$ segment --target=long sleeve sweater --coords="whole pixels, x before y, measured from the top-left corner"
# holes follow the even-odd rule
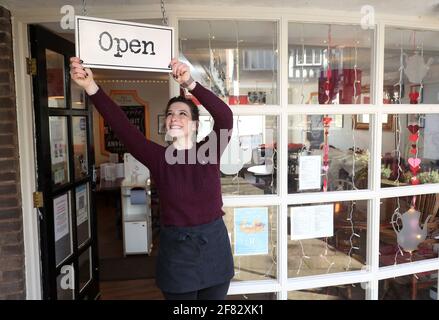
[[[146,139],[144,135],[130,122],[121,108],[100,88],[95,94],[90,96],[95,107],[108,123],[117,136],[121,140],[132,155],[149,169],[152,177],[157,185],[160,203],[160,216],[161,224],[165,226],[193,226],[208,223],[224,215],[220,181],[219,160],[229,140],[233,126],[233,115],[228,105],[207,89],[198,83],[191,92],[213,117],[214,121],[213,129],[207,138],[196,144],[189,150],[176,150],[172,145],[165,147]],[[206,161],[206,158],[195,157],[195,161],[188,161],[194,153],[205,149],[214,142],[216,154],[208,159],[217,161]],[[181,162],[169,161],[170,155],[175,156],[170,159],[181,159],[183,155],[186,160],[183,164]],[[213,148],[204,153],[209,156]],[[229,135],[223,136],[226,131]]]

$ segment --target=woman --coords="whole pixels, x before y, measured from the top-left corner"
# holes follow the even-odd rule
[[[161,208],[160,219],[161,223],[156,282],[166,299],[225,299],[230,282],[234,275],[233,259],[227,230],[222,218],[223,215],[219,167],[219,160],[229,139],[233,125],[233,116],[229,107],[220,99],[200,84],[192,79],[188,65],[173,59],[170,64],[173,77],[181,86],[188,89],[209,112],[214,118],[214,127],[207,140],[196,144],[196,134],[199,117],[198,107],[191,101],[183,97],[171,98],[166,108],[166,123],[167,136],[172,138],[172,143],[166,148],[149,140],[131,124],[120,107],[115,104],[94,82],[92,70],[83,68],[80,59],[74,56],[71,60],[70,74],[73,80],[87,92],[96,108],[109,124],[118,137],[125,145],[128,151],[148,168],[158,188]],[[194,158],[201,146],[203,150],[208,149],[208,158],[198,156]],[[216,148],[206,148],[207,141]],[[204,159],[215,159],[209,162]],[[176,162],[175,159],[186,160]],[[224,144],[224,132],[226,137]]]

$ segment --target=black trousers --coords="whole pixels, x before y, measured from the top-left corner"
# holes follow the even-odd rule
[[[225,300],[227,295],[228,289],[230,284],[230,280],[226,282],[218,285],[195,291],[183,293],[178,293],[162,292],[166,300]]]

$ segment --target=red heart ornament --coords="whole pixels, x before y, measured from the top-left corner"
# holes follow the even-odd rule
[[[328,117],[324,117],[323,120],[324,125],[325,125],[329,126],[332,120],[332,118]]]
[[[419,130],[419,126],[417,125],[409,125],[408,127],[409,131],[413,134],[417,133]]]
[[[417,151],[416,149],[410,149],[410,153],[414,155],[416,155]]]
[[[412,185],[416,185],[420,184],[420,180],[415,176],[411,178],[410,181]]]
[[[410,134],[409,139],[410,141],[415,142],[418,140],[419,136],[417,133],[415,134]]]
[[[418,167],[410,167],[410,171],[411,171],[413,175],[416,175],[419,170],[420,170],[420,166],[416,166]]]
[[[411,144],[412,148],[416,149],[417,148],[417,144],[412,144],[412,146]]]

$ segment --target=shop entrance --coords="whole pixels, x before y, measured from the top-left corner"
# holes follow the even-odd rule
[[[95,189],[93,174],[94,163],[92,129],[92,111],[82,90],[70,80],[69,69],[69,58],[74,55],[74,44],[58,36],[39,26],[32,25],[30,31],[31,50],[35,65],[33,76],[34,109],[36,133],[37,177],[38,189],[43,195],[43,205],[39,210],[39,221],[42,275],[43,299],[96,299],[99,295],[97,256],[96,217],[93,193]]]

